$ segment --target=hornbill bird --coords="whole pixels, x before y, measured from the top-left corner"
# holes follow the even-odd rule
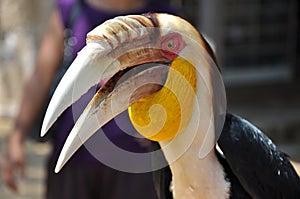
[[[237,116],[227,112],[224,86],[214,54],[208,44],[199,32],[189,23],[180,17],[161,13],[148,13],[143,15],[134,15],[122,16],[111,19],[98,26],[87,35],[87,45],[83,48],[66,73],[57,88],[48,107],[43,124],[41,133],[42,137],[65,109],[73,103],[90,88],[100,81],[105,81],[104,85],[98,90],[77,121],[65,143],[57,164],[56,171],[57,173],[79,147],[101,127],[120,113],[127,109],[133,125],[141,135],[159,144],[168,163],[172,177],[172,197],[178,199],[207,198],[211,199],[218,198],[300,198],[300,182],[299,177],[284,153],[280,152],[268,137],[247,121]],[[162,186],[159,194],[161,198],[170,198],[168,194],[170,183],[168,169],[156,171],[160,173],[155,178]]]

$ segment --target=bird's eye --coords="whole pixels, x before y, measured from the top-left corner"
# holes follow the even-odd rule
[[[176,45],[178,42],[172,38],[170,39],[167,41],[165,41],[164,44],[163,42],[161,47],[164,51],[165,50],[173,51],[176,47],[178,45]]]
[[[177,57],[179,53],[184,47],[184,43],[179,33],[171,33],[161,38],[160,43],[161,47],[161,51],[164,57],[168,58],[168,59],[172,60]]]

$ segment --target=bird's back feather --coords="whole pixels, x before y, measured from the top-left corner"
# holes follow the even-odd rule
[[[237,178],[245,190],[254,198],[290,199],[295,198],[300,198],[300,180],[298,175],[284,153],[281,152],[266,135],[246,120],[231,114],[227,114],[225,124],[218,143],[233,173]]]

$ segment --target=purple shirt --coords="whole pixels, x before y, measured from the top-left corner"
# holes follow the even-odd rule
[[[139,14],[151,12],[177,13],[174,9],[167,5],[156,0],[150,0],[146,3],[145,7],[138,11],[130,13],[113,13],[97,9],[86,3],[84,3],[80,13],[73,27],[73,37],[75,37],[76,42],[73,49],[73,59],[75,58],[77,53],[85,46],[86,34],[91,30],[108,19],[121,15],[134,14]],[[129,135],[139,135],[132,126],[128,116],[127,111],[125,111],[114,120],[111,121],[102,127],[103,132],[99,131],[87,141],[89,147],[95,142],[94,137],[98,134],[104,132],[106,136],[110,139],[110,141],[119,147],[128,151],[144,153],[148,151],[148,149],[140,145],[136,140],[142,138],[134,138]],[[53,154],[54,158],[57,158],[69,133],[74,125],[74,123],[82,112],[96,91],[96,87],[92,88],[71,107],[73,108],[68,108],[61,116],[59,119],[59,129],[55,137]],[[100,164],[88,151],[85,147],[81,147],[70,160],[71,163],[83,164],[90,163]],[[74,0],[57,0],[57,7],[60,12],[63,23],[66,26]],[[100,153],[109,158],[111,154],[109,146],[108,148],[102,147]],[[121,124],[121,129],[116,123]],[[128,133],[124,133],[125,130]]]

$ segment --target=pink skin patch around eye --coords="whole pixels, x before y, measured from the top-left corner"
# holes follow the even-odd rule
[[[160,41],[161,52],[163,56],[170,60],[171,60],[175,59],[183,48],[184,48],[185,44],[182,39],[181,35],[178,33],[171,33],[161,38]]]

